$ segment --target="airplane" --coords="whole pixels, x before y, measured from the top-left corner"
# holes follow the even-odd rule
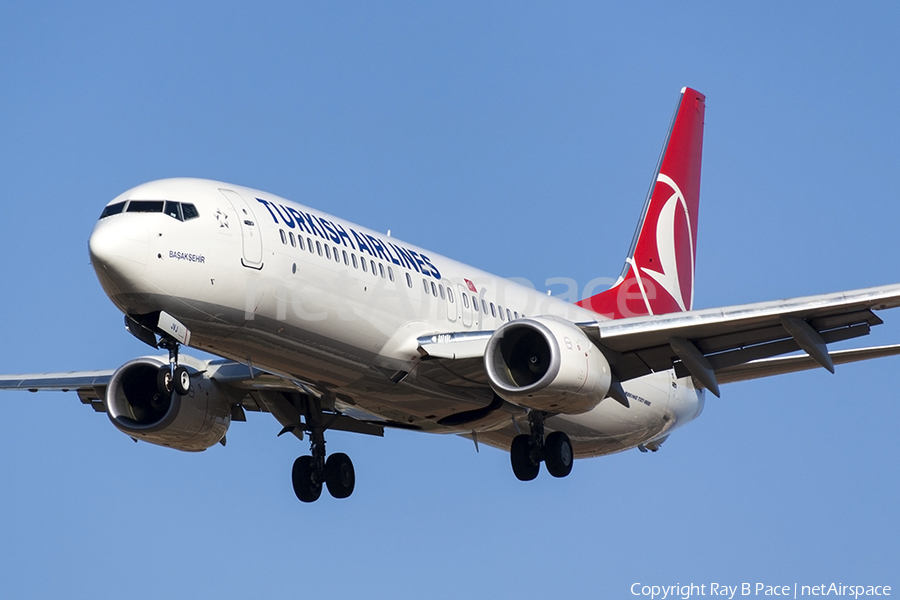
[[[348,498],[356,487],[353,463],[345,453],[325,453],[325,431],[334,430],[380,436],[389,428],[458,435],[508,451],[514,476],[523,482],[537,478],[542,464],[553,478],[569,476],[575,460],[634,449],[656,452],[671,433],[701,415],[707,391],[719,397],[722,384],[805,370],[900,354],[900,345],[829,351],[828,344],[866,335],[882,321],[874,312],[900,306],[900,285],[709,309],[693,309],[705,95],[686,87],[681,92],[621,276],[612,287],[573,304],[395,238],[265,192],[223,182],[186,178],[151,181],[124,192],[105,205],[89,239],[90,260],[104,291],[124,315],[126,331],[164,354],[135,357],[114,370],[0,376],[0,389],[75,391],[81,402],[106,415],[116,428],[133,439],[193,453],[224,444],[232,421],[246,421],[246,411],[271,413],[285,433],[310,442],[310,452],[295,459],[290,477],[299,501],[316,502],[325,487],[334,498]],[[182,353],[185,346],[219,357],[201,360]]]

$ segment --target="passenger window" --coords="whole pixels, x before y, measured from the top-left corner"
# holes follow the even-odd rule
[[[199,217],[199,213],[194,205],[189,203],[182,203],[181,206],[184,221]]]
[[[361,259],[360,261],[362,270],[363,272],[367,272],[367,263],[365,259]]]
[[[507,320],[511,321],[513,320],[509,310],[507,307],[506,312]]]
[[[373,275],[377,276],[376,264],[375,264],[373,260],[370,260],[371,272]]]
[[[343,261],[345,265],[349,266],[350,263],[349,262],[348,254],[345,249],[342,252],[343,257]]]
[[[356,269],[358,268],[357,257],[356,258],[355,254],[351,254],[352,264],[353,268]]]
[[[325,255],[328,259],[331,259],[330,245],[326,244],[324,245]]]
[[[311,238],[307,237],[307,243],[308,249],[310,253],[314,253],[314,247]]]
[[[285,232],[282,228],[278,231],[280,232],[280,236],[282,243],[286,245],[286,239]]]
[[[298,243],[301,250],[304,250],[304,242],[302,236],[298,235],[297,238]]]
[[[519,317],[519,313],[518,315],[517,311],[514,311],[515,320],[516,319],[520,318]]]
[[[435,283],[434,282],[430,282],[431,292],[433,296],[437,297],[438,295]]]
[[[472,302],[475,312],[479,312],[479,303],[477,298],[475,297],[473,297],[473,302]]]
[[[390,281],[393,282],[394,282],[394,275],[391,267],[389,265],[388,267],[388,276]]]
[[[441,299],[445,299],[445,293],[444,288],[442,285],[438,285],[438,287],[440,294]]]
[[[411,277],[409,273],[406,273],[406,280],[409,288],[412,288],[412,284]]]
[[[127,212],[153,212],[162,213],[163,209],[164,201],[155,201],[133,200],[128,204]]]
[[[101,219],[117,214],[121,213],[125,207],[126,202],[125,201],[110,205],[105,207],[101,214],[99,218]]]
[[[290,241],[292,247],[296,247],[296,240],[293,232],[288,232],[289,237]]]
[[[385,277],[384,265],[381,263],[378,264],[380,276],[383,278]]]
[[[504,310],[502,306],[498,305],[498,309],[499,315],[502,321],[505,321],[506,319],[504,312]]]
[[[454,303],[454,298],[452,290],[449,286],[447,289],[447,291],[448,299],[450,303]]]
[[[493,303],[493,302],[490,303],[491,315],[494,317],[496,317],[495,307]]]
[[[323,255],[323,251],[321,243],[317,240],[316,243],[317,254],[318,252],[319,256],[322,256]]]
[[[462,295],[464,306],[465,308],[469,308],[469,304],[468,295],[465,293],[462,294]]]
[[[180,221],[183,221],[180,203],[170,201],[166,201],[165,206],[164,212],[168,215]]]
[[[486,301],[482,298],[481,303],[483,310],[486,316],[488,311],[487,309],[487,305]]]
[[[423,279],[423,286],[426,293],[427,294],[430,292],[427,280]]]

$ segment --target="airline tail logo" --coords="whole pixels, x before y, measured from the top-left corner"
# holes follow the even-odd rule
[[[622,275],[614,287],[577,303],[595,312],[613,319],[693,310],[695,266],[705,96],[694,90],[684,87],[664,148],[649,197]]]
[[[660,172],[657,182],[669,186],[673,192],[660,210],[656,226],[655,238],[660,270],[656,270],[646,267],[640,267],[640,271],[650,277],[674,299],[681,311],[692,310],[695,256],[690,214],[684,195],[674,180]],[[653,314],[650,302],[646,295],[645,285],[642,281],[641,289],[649,314]]]

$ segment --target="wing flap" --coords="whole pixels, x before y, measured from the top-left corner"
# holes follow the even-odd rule
[[[716,371],[717,380],[722,384],[748,380],[814,369],[820,367],[819,363],[808,355],[797,355],[771,358],[753,361]],[[828,353],[835,365],[845,364],[877,358],[900,355],[900,344],[894,345],[856,349],[835,351]]]

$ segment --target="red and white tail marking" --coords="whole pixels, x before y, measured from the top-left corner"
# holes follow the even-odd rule
[[[577,304],[613,319],[685,311],[693,308],[697,225],[699,208],[699,194],[705,97],[695,90],[684,88],[631,249],[622,276],[613,288],[581,301]]]

